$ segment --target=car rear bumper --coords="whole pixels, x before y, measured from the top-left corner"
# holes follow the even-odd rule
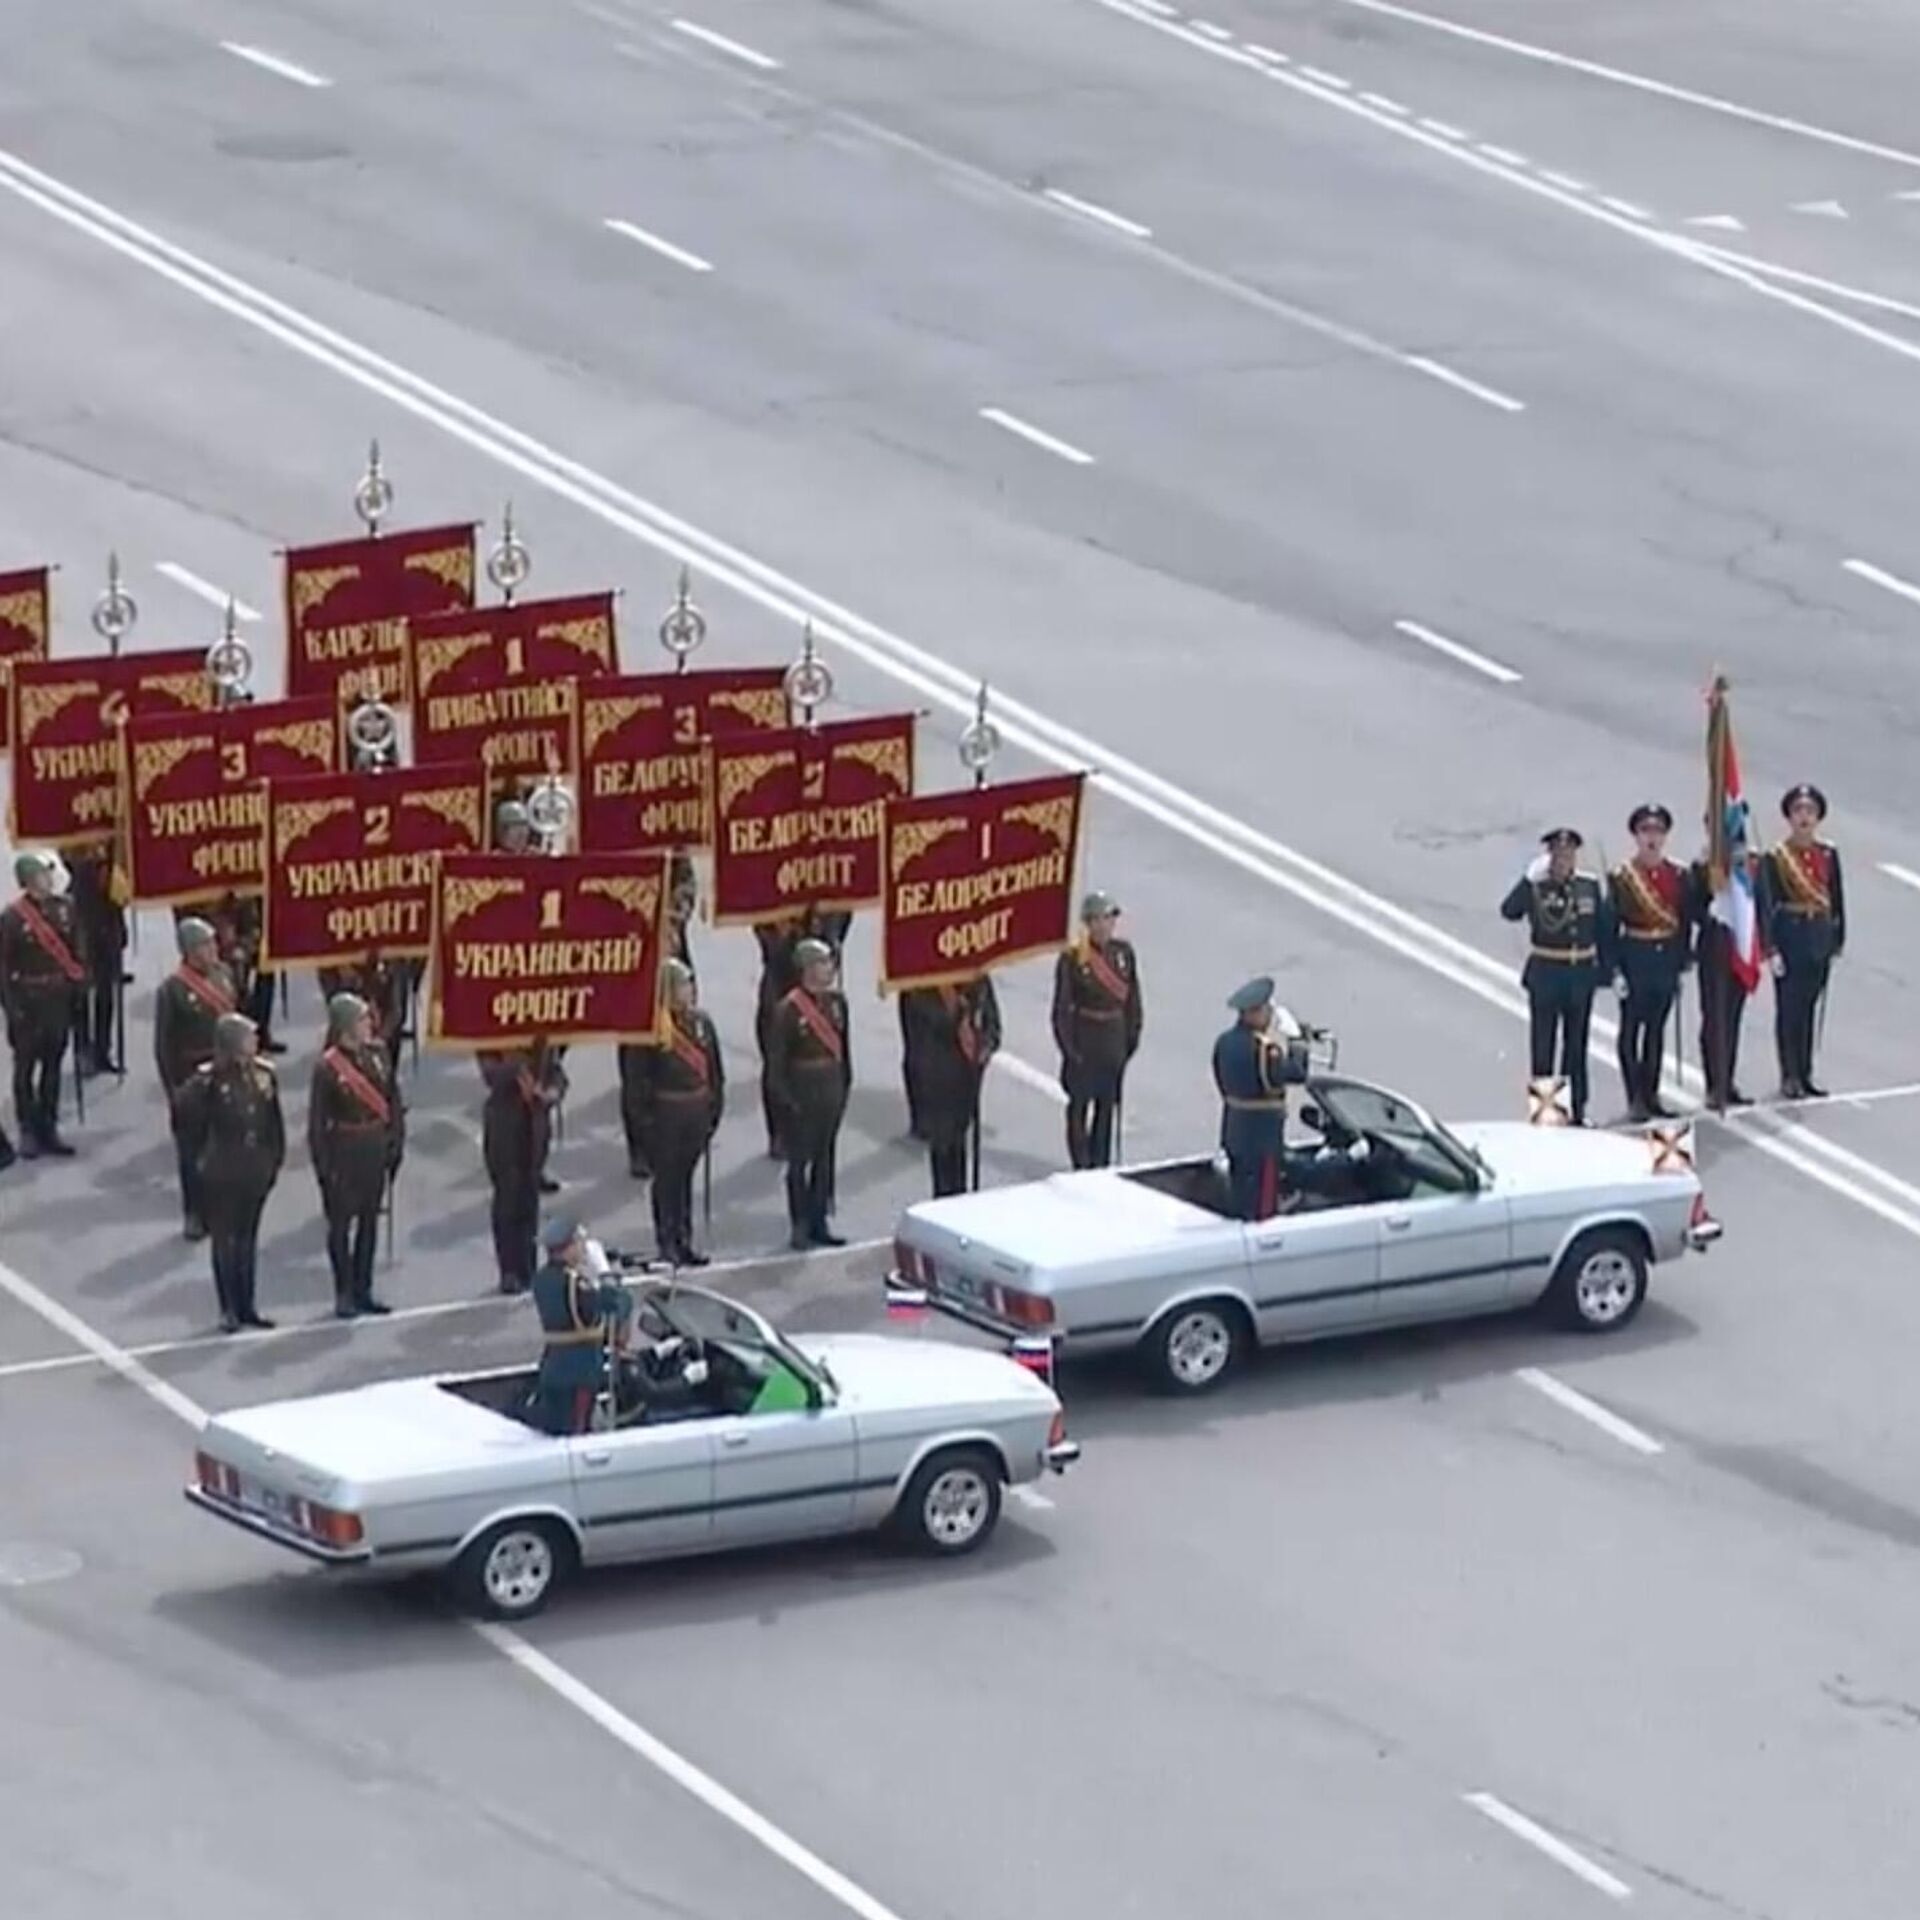
[[[1061,1335],[1016,1325],[973,1303],[959,1300],[937,1289],[910,1282],[895,1271],[887,1275],[885,1286],[889,1316],[910,1318],[931,1310],[1011,1344],[1022,1339],[1050,1338],[1058,1345]]]
[[[1697,1252],[1705,1252],[1723,1237],[1724,1225],[1716,1220],[1708,1219],[1688,1226],[1683,1234],[1687,1249]]]
[[[1070,1441],[1061,1441],[1048,1446],[1043,1455],[1046,1467],[1055,1474],[1062,1474],[1081,1457],[1081,1449],[1078,1443]]]
[[[225,1500],[209,1495],[199,1486],[190,1484],[183,1489],[184,1496],[193,1506],[242,1530],[295,1552],[317,1563],[335,1567],[346,1567],[366,1564],[372,1560],[372,1549],[364,1544],[354,1548],[337,1548],[318,1542]]]

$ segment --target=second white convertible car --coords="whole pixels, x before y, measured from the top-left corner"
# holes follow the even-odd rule
[[[1216,1155],[1072,1174],[913,1205],[900,1220],[889,1290],[1013,1342],[1051,1341],[1060,1353],[1136,1347],[1168,1388],[1187,1393],[1215,1388],[1256,1345],[1544,1306],[1566,1325],[1596,1332],[1623,1328],[1641,1308],[1651,1266],[1705,1248],[1720,1236],[1688,1156],[1665,1156],[1648,1136],[1516,1123],[1445,1126],[1407,1098],[1360,1080],[1328,1076],[1309,1080],[1301,1121],[1319,1137],[1290,1157],[1290,1209],[1257,1224],[1232,1217],[1224,1160]]]

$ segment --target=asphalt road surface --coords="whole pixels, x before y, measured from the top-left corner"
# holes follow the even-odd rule
[[[1905,458],[1920,387],[1920,173],[1908,8],[1282,0],[745,0],[397,9],[362,0],[16,0],[0,103],[0,567],[58,561],[56,652],[79,653],[110,548],[142,606],[134,646],[210,642],[228,592],[278,689],[277,547],[352,532],[351,489],[377,435],[405,522],[516,511],[543,592],[620,585],[627,665],[636,668],[686,558],[720,659],[785,661],[811,616],[848,711],[925,710],[923,785],[938,783],[979,680],[999,698],[1010,769],[1094,767],[1086,879],[1120,895],[1146,969],[1147,1033],[1125,1116],[1128,1153],[1175,1153],[1213,1137],[1205,1058],[1227,991],[1256,969],[1343,1038],[1342,1063],[1468,1118],[1517,1113],[1525,1074],[1515,941],[1493,910],[1543,828],[1568,819],[1616,859],[1640,799],[1699,817],[1703,683],[1723,668],[1757,815],[1804,777],[1831,794],[1854,920],[1823,1039],[1831,1101],[1699,1129],[1723,1249],[1668,1274],[1629,1333],[1589,1343],[1513,1322],[1279,1356],[1199,1408],[1144,1397],[1124,1368],[1073,1373],[1064,1388],[1086,1459],[974,1562],[933,1571],[863,1545],[595,1579],[520,1636],[474,1634],[425,1593],[339,1590],[192,1516],[179,1499],[196,1411],[526,1352],[531,1316],[491,1292],[472,1064],[422,1058],[383,1324],[333,1324],[311,1179],[298,1147],[268,1214],[264,1337],[220,1339],[202,1250],[181,1242],[146,1019],[169,928],[142,920],[128,1080],[90,1083],[78,1159],[0,1177],[0,1821],[11,1914],[279,1920],[357,1910],[487,1920],[528,1909],[869,1920],[1315,1915],[1531,1920],[1624,1907],[1666,1920],[1909,1920],[1920,1875],[1920,1663],[1911,1629],[1920,1525],[1920,1048],[1911,1014],[1920,928],[1920,588]],[[793,1260],[756,1110],[747,936],[699,928],[695,942],[734,1088],[712,1179],[716,1277],[800,1326],[868,1326],[896,1210],[925,1189],[866,927],[850,959],[859,1086],[842,1163],[844,1254]],[[985,1172],[997,1184],[1061,1163],[1044,965],[1003,981],[1011,1056],[991,1081]],[[554,1171],[608,1239],[646,1243],[645,1190],[624,1175],[609,1060],[582,1056]],[[295,1136],[321,1008],[301,978],[282,1017]],[[1772,1092],[1769,995],[1747,1020],[1748,1090]]]

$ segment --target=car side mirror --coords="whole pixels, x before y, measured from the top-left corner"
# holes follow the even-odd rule
[[[1325,1131],[1325,1117],[1317,1106],[1310,1104],[1303,1104],[1299,1111],[1299,1118],[1302,1124],[1316,1131]]]

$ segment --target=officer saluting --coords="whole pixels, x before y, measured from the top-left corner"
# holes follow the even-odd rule
[[[0,915],[0,1004],[13,1057],[13,1097],[22,1137],[20,1151],[29,1159],[45,1153],[68,1158],[75,1151],[58,1132],[62,1067],[79,999],[87,982],[70,903],[53,892],[54,862],[44,854],[23,851],[14,861],[15,875],[22,891]]]
[[[183,1151],[194,1159],[211,1239],[213,1273],[223,1332],[272,1328],[273,1322],[257,1313],[255,1299],[257,1247],[263,1209],[285,1161],[286,1135],[276,1076],[268,1063],[257,1057],[257,1028],[248,1017],[235,1013],[221,1016],[214,1025],[214,1059],[196,1068],[176,1100]]]
[[[160,1080],[171,1105],[187,1240],[205,1239],[207,1232],[198,1168],[181,1134],[176,1098],[197,1067],[213,1059],[216,1021],[238,1010],[233,977],[218,958],[215,927],[201,918],[188,917],[177,922],[175,935],[182,962],[162,983],[156,995],[155,1054]]]
[[[533,1299],[544,1339],[535,1391],[539,1418],[546,1432],[575,1435],[589,1430],[594,1399],[608,1378],[605,1350],[609,1332],[626,1327],[636,1306],[631,1290],[617,1282],[596,1280],[585,1270],[585,1237],[577,1222],[562,1220],[551,1223],[542,1237],[547,1257],[532,1280]]]
[[[793,1250],[842,1246],[846,1242],[828,1228],[834,1195],[836,1141],[852,1083],[848,1008],[843,995],[834,988],[835,952],[822,940],[799,941],[793,955],[801,976],[777,1007],[768,1038],[767,1077],[787,1157],[786,1185]]]
[[[1070,1163],[1077,1169],[1108,1166],[1112,1162],[1115,1113],[1122,1096],[1124,1073],[1139,1044],[1144,1019],[1137,959],[1131,944],[1112,931],[1121,909],[1111,895],[1093,891],[1082,901],[1083,938],[1057,960],[1051,1027],[1062,1057],[1061,1084],[1068,1097],[1066,1126]]]
[[[1763,936],[1775,977],[1776,1035],[1783,1095],[1788,1099],[1825,1097],[1813,1077],[1817,1018],[1828,984],[1831,964],[1844,950],[1846,926],[1843,874],[1839,849],[1816,834],[1829,809],[1820,788],[1801,783],[1782,796],[1781,811],[1790,825],[1787,837],[1768,851],[1761,864],[1759,898]]]
[[[1560,1074],[1570,1082],[1574,1125],[1585,1125],[1589,1087],[1587,1049],[1592,1000],[1599,981],[1614,970],[1614,942],[1611,911],[1599,880],[1575,866],[1583,838],[1572,828],[1559,828],[1541,835],[1547,853],[1537,856],[1501,904],[1503,919],[1529,922],[1531,945],[1522,980],[1530,1001],[1530,1073],[1536,1081]]]
[[[1272,1037],[1274,980],[1262,975],[1235,992],[1226,1003],[1239,1018],[1216,1039],[1212,1059],[1213,1074],[1222,1102],[1220,1143],[1228,1158],[1231,1194],[1236,1217],[1253,1222],[1271,1217],[1278,1206],[1287,1102],[1286,1087],[1306,1079],[1305,1050],[1292,1048]]]
[[[338,994],[329,1002],[327,1044],[313,1070],[309,1108],[309,1147],[323,1202],[338,1318],[385,1314],[391,1310],[372,1295],[373,1273],[381,1204],[404,1151],[404,1115],[383,1050],[376,1044],[371,1008],[355,994]]]
[[[906,990],[900,994],[910,1106],[917,1113],[917,1130],[928,1144],[934,1198],[961,1193],[968,1187],[968,1142],[978,1117],[983,1073],[1001,1044],[1002,1030],[997,995],[989,975],[959,984]]]
[[[1672,1116],[1659,1097],[1666,1028],[1684,969],[1692,963],[1692,935],[1686,870],[1665,856],[1665,845],[1674,821],[1668,808],[1652,803],[1635,808],[1627,824],[1637,843],[1634,858],[1617,866],[1609,877],[1609,902],[1617,930],[1616,985],[1621,1001],[1618,1047],[1619,1068],[1629,1100],[1629,1117],[1636,1121]]]
[[[724,1107],[725,1079],[717,1033],[710,1018],[697,1008],[694,970],[680,959],[663,961],[661,987],[667,1010],[668,1030],[665,1045],[620,1050],[633,1055],[635,1129],[653,1169],[652,1210],[660,1258],[678,1266],[702,1267],[709,1259],[692,1248],[694,1174],[720,1122]]]

